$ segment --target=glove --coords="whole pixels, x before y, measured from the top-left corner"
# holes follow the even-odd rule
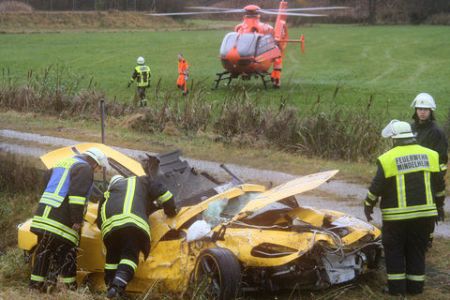
[[[372,221],[374,219],[370,216],[373,214],[373,206],[365,205],[364,206],[364,213],[368,222]]]
[[[78,234],[79,236],[81,232],[82,224],[80,223],[75,223],[72,225],[72,229],[76,231]]]

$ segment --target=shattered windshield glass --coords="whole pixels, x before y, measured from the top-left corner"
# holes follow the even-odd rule
[[[258,196],[261,192],[248,192],[244,194],[235,198],[229,199],[225,198],[217,200],[211,203],[208,207],[203,213],[203,219],[209,224],[214,227],[223,222],[229,221],[231,219],[241,211],[250,201]]]

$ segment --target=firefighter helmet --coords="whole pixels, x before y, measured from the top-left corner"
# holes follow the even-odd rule
[[[432,110],[433,112],[436,108],[436,105],[434,100],[432,96],[430,94],[426,93],[421,93],[417,95],[411,104],[411,107],[418,108],[428,108]]]
[[[141,56],[137,58],[137,64],[142,65],[145,63],[145,59]]]
[[[102,167],[107,168],[109,167],[108,159],[106,155],[99,149],[95,147],[91,147],[85,152],[83,153],[85,154],[92,158],[98,165]]]
[[[413,138],[416,136],[415,135],[412,131],[410,124],[406,122],[397,120],[392,120],[382,131],[382,137],[386,138],[399,139],[409,138]]]
[[[120,175],[114,175],[111,179],[108,186],[108,190],[117,182],[120,180],[124,179],[124,176]]]

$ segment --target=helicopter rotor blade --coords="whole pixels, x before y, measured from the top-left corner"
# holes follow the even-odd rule
[[[188,7],[185,7],[189,9],[194,9],[210,11],[215,11],[213,10],[222,11],[229,10],[233,10],[236,8],[230,8],[214,7],[197,6],[192,6]]]
[[[330,10],[334,10],[349,9],[350,7],[339,6],[336,6],[332,7],[316,7],[298,8],[288,8],[284,10],[288,12],[305,11],[311,11]],[[279,10],[277,9],[267,9],[265,10],[276,12]]]
[[[311,17],[325,17],[328,15],[318,14],[298,13],[284,12],[283,12],[282,14],[290,16],[294,16]],[[276,11],[261,10],[260,13],[271,15],[278,15],[279,13],[278,11],[274,12]]]
[[[245,11],[241,9],[233,9],[235,10],[217,11],[207,11],[191,12],[187,12],[167,13],[152,13],[146,15],[155,16],[173,16],[192,15],[212,14],[237,13],[240,13]]]

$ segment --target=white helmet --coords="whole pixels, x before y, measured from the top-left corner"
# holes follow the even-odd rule
[[[384,129],[383,128],[382,133],[381,132],[382,137],[387,138],[391,137],[393,139],[413,138],[416,136],[415,135],[412,131],[410,124],[406,122],[393,119]]]
[[[418,108],[428,108],[432,110],[433,112],[436,108],[436,105],[434,100],[432,96],[430,94],[426,93],[421,93],[417,95],[411,104],[411,107]]]
[[[107,168],[109,168],[109,165],[107,156],[99,149],[95,147],[91,147],[82,154],[85,154],[92,158],[96,163],[102,167]]]
[[[108,186],[108,190],[110,190],[110,189],[114,184],[123,179],[124,179],[124,176],[120,175],[114,175],[111,179]]]
[[[137,64],[141,65],[145,63],[145,59],[141,56],[137,58]]]

